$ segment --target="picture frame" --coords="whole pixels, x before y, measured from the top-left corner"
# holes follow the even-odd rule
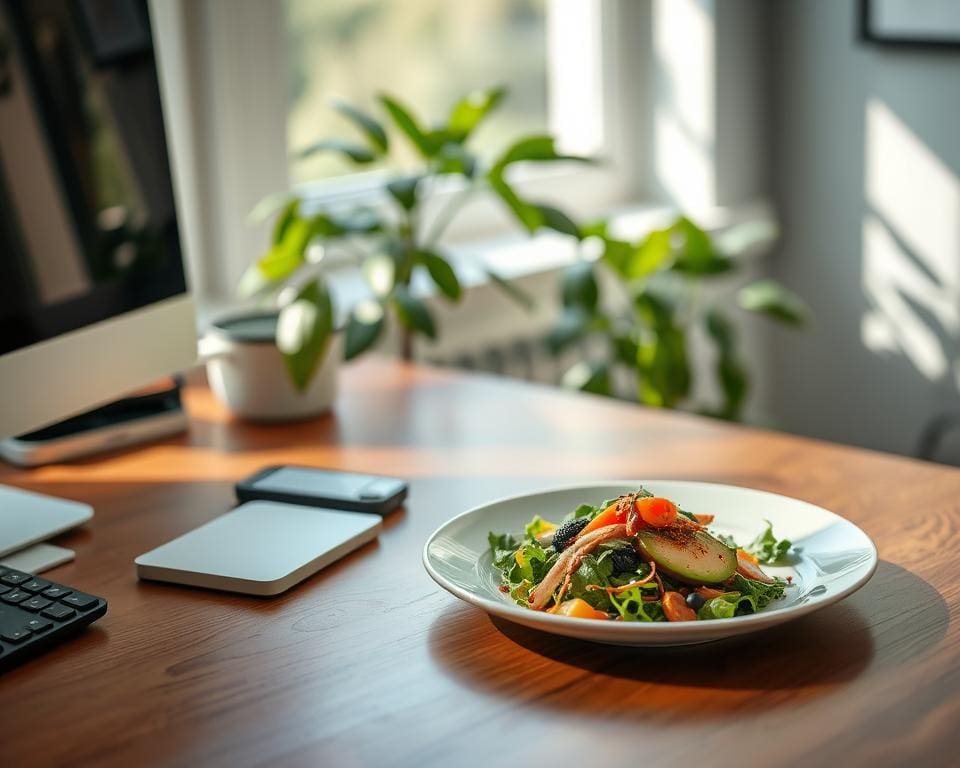
[[[891,47],[943,49],[960,48],[960,4],[954,0],[859,0],[858,11],[858,27],[860,40],[872,44]]]

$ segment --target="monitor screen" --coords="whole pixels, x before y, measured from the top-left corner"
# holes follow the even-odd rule
[[[147,0],[0,0],[0,355],[185,292],[185,283]]]

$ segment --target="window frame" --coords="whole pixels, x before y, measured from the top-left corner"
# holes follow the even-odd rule
[[[546,202],[553,201],[586,217],[598,216],[637,200],[639,190],[646,187],[639,176],[636,148],[627,141],[628,134],[636,137],[642,93],[637,90],[624,88],[620,74],[638,70],[635,39],[628,44],[626,20],[634,18],[635,3],[625,0],[547,0],[547,60],[549,130],[558,137],[558,146],[576,155],[593,144],[595,164],[557,163],[511,169],[510,179],[522,196]],[[302,197],[309,207],[328,208],[350,203],[376,206],[383,203],[382,182],[387,171],[361,171],[354,174],[291,185],[291,190]],[[446,231],[445,240],[452,242],[499,236],[516,229],[516,224],[504,213],[502,204],[488,196],[473,199]],[[563,126],[552,124],[561,114],[574,112],[583,103],[601,115],[593,132],[579,141],[564,134]],[[566,50],[581,43],[585,46],[590,73],[572,87],[554,77]],[[444,178],[424,206],[424,220],[429,220],[466,186],[462,178]],[[564,25],[563,15],[577,16]],[[265,141],[276,141],[278,137],[265,137]]]

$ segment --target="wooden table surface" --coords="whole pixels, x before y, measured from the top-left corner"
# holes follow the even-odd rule
[[[960,744],[960,559],[960,470],[496,379],[369,360],[345,369],[335,415],[295,426],[263,427],[235,422],[200,385],[188,391],[191,431],[180,438],[84,463],[0,473],[3,482],[92,503],[97,515],[85,529],[61,538],[78,552],[75,562],[49,572],[50,577],[108,598],[109,613],[79,638],[1,677],[0,766],[87,765],[482,765],[486,766],[771,765],[957,765]],[[873,580],[852,598],[794,623],[738,640],[676,650],[623,649],[567,640],[495,621],[436,587],[421,567],[421,547],[430,532],[455,513],[498,496],[578,480],[621,477],[700,479],[754,487],[799,497],[834,510],[861,526],[878,544],[881,561]],[[380,538],[280,597],[263,600],[137,581],[133,557],[228,510],[234,481],[267,464],[294,463],[403,476],[412,481],[408,506],[390,516]]]

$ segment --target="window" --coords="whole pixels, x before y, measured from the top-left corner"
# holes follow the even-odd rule
[[[481,153],[492,154],[517,135],[547,130],[547,28],[545,0],[422,0],[413,3],[382,0],[285,0],[283,5],[288,90],[287,143],[291,151],[290,178],[295,184],[352,173],[354,168],[337,156],[325,154],[298,161],[295,151],[320,138],[342,134],[346,124],[329,105],[332,99],[341,98],[375,112],[375,94],[388,90],[428,120],[444,115],[454,101],[473,90],[507,82],[511,91],[494,118],[479,131],[473,144]]]
[[[192,261],[192,282],[203,296],[229,296],[246,267],[258,256],[269,233],[268,223],[252,229],[246,216],[262,197],[296,186],[298,192],[325,206],[363,197],[376,205],[377,171],[357,173],[334,157],[318,158],[314,164],[290,162],[289,153],[316,139],[349,135],[350,128],[329,104],[337,96],[371,106],[377,91],[390,91],[417,111],[426,123],[444,116],[452,101],[472,88],[506,84],[512,94],[478,135],[480,153],[494,155],[511,138],[549,129],[564,152],[598,157],[598,164],[562,163],[511,169],[511,181],[526,198],[571,209],[585,220],[646,197],[649,133],[644,105],[649,64],[649,4],[628,0],[252,0],[152,2],[157,24],[169,103],[179,105],[169,115],[181,188],[184,231]],[[488,238],[517,230],[497,200],[476,196],[447,232],[450,242]],[[430,197],[435,212],[456,189],[453,184]]]
[[[454,101],[472,90],[505,84],[510,95],[478,133],[474,146],[483,157],[491,158],[512,140],[531,133],[552,132],[564,152],[601,157],[603,165],[591,168],[576,163],[520,170],[521,191],[536,198],[575,205],[589,215],[627,200],[633,170],[618,151],[616,123],[623,123],[631,96],[618,91],[623,46],[617,45],[621,10],[630,4],[621,0],[422,0],[411,2],[395,0],[284,0],[282,7],[288,103],[286,145],[290,153],[289,180],[305,195],[334,205],[340,196],[372,193],[377,179],[331,153],[298,160],[296,151],[321,138],[348,136],[352,130],[330,104],[339,97],[377,113],[376,94],[386,90],[411,107],[427,123],[445,116]],[[507,226],[507,219],[495,210],[497,205],[476,202],[449,232],[455,239],[495,233]],[[414,154],[401,139],[398,146],[412,162]]]

